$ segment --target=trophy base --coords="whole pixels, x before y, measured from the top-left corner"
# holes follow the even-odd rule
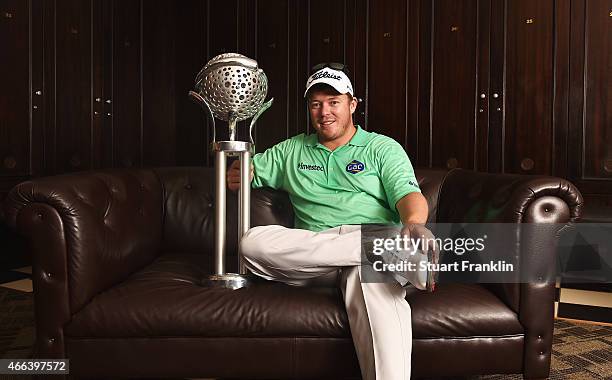
[[[220,275],[211,275],[207,277],[202,280],[201,285],[205,287],[216,288],[225,288],[234,290],[249,286],[252,282],[249,275],[244,275],[232,273],[227,273]]]

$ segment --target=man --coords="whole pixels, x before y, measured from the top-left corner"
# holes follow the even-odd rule
[[[360,271],[362,238],[360,225],[403,223],[402,233],[411,236],[430,235],[423,226],[428,216],[427,202],[420,192],[411,164],[403,148],[391,138],[364,130],[353,124],[352,116],[357,106],[351,82],[339,63],[317,65],[307,82],[305,94],[308,104],[312,126],[316,133],[309,135],[301,134],[280,143],[253,158],[252,186],[282,189],[288,193],[295,212],[295,230],[279,226],[261,226],[250,229],[241,241],[241,250],[248,268],[258,276],[295,285],[306,285],[319,278],[339,276],[352,334],[363,378],[383,380],[409,380],[412,337],[410,308],[405,299],[405,280],[397,282],[365,282]],[[238,190],[240,182],[238,162],[234,162],[228,171],[228,188]],[[432,287],[431,276],[428,284],[420,272],[410,281],[419,288]]]

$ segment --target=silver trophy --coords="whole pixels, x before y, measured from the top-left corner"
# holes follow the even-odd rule
[[[263,112],[272,105],[273,98],[264,103],[268,88],[268,82],[265,73],[259,68],[256,61],[238,53],[225,53],[212,58],[196,76],[195,91],[190,91],[189,95],[206,113],[212,125],[213,135],[212,147],[215,153],[216,192],[215,209],[215,273],[204,280],[204,285],[236,289],[247,285],[246,269],[242,258],[239,254],[239,274],[225,272],[226,238],[226,161],[228,156],[239,156],[241,184],[238,199],[238,236],[239,240],[250,229],[250,158],[255,149],[252,134],[254,125]],[[249,128],[249,141],[236,141],[236,123],[247,119],[253,116]],[[216,133],[215,118],[228,122],[229,132],[229,141],[216,141]]]

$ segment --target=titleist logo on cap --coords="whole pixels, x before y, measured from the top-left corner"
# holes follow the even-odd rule
[[[306,89],[304,96],[306,97],[309,90],[312,86],[320,83],[328,85],[340,93],[353,95],[353,89],[350,80],[344,72],[326,67],[312,74],[308,79],[306,83]]]
[[[323,78],[328,78],[337,80],[341,80],[342,79],[341,76],[330,73],[325,71],[321,71],[316,73],[311,76],[311,81]]]

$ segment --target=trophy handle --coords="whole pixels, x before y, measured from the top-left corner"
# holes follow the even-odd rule
[[[213,143],[216,142],[216,127],[213,113],[209,105],[203,97],[198,93],[194,91],[189,91],[189,96],[196,104],[200,105],[208,117],[209,120],[212,125],[213,135]]]
[[[252,134],[253,129],[256,122],[263,112],[264,112],[269,108],[270,108],[273,102],[274,98],[271,98],[270,100],[263,104],[260,108],[255,114],[252,119],[249,128],[249,133],[250,143],[253,144],[253,148],[254,146],[254,142]]]

